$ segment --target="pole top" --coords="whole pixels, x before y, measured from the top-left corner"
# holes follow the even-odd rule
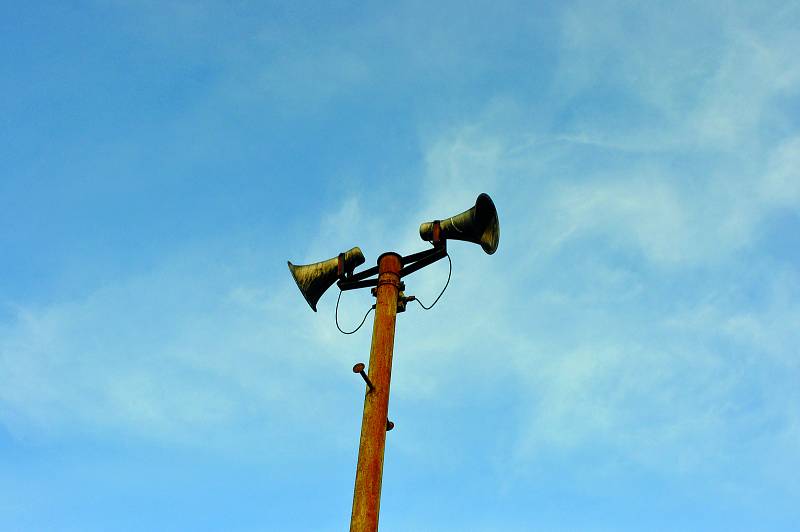
[[[396,256],[398,260],[402,261],[402,256],[399,254],[395,252],[385,252],[379,256],[377,260],[377,264],[380,264],[384,257],[390,256],[391,255]]]

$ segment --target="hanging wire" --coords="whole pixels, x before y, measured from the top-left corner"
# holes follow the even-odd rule
[[[352,331],[348,332],[341,329],[338,322],[338,313],[339,303],[342,293],[341,288],[337,300],[335,314],[335,320],[337,328],[340,332],[347,335],[352,334],[356,332],[362,327],[365,322],[368,315],[375,307],[373,306],[368,310],[358,327]]]
[[[336,304],[335,315],[335,320],[337,328],[341,333],[348,335],[353,334],[359,330],[362,327],[370,313],[376,309],[374,305],[368,310],[361,322],[353,331],[344,331],[340,326],[338,322],[338,310],[341,297],[343,291],[340,289]],[[417,297],[413,299],[418,302],[423,309],[428,310],[432,309],[440,299],[448,287],[451,278],[452,270],[452,261],[448,253],[447,255],[449,266],[448,276],[445,284],[442,290],[431,305],[429,306],[424,305]]]
[[[435,300],[430,306],[426,306],[417,298],[414,299],[421,305],[423,309],[428,310],[434,307],[436,303],[437,303],[444,293],[448,286],[450,281],[452,270],[452,262],[448,253],[446,256],[448,258],[449,266],[449,270],[447,280],[442,290]]]

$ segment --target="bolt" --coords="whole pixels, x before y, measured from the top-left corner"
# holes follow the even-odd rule
[[[359,362],[353,366],[353,372],[361,375],[364,380],[369,388],[370,392],[375,388],[367,375],[364,370],[365,369],[365,365]]]

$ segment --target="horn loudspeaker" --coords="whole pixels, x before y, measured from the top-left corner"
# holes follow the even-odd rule
[[[338,264],[338,256],[328,260],[306,265],[295,265],[288,261],[288,267],[298,287],[313,311],[317,311],[316,304],[327,289],[331,287],[339,277]],[[359,247],[355,247],[344,253],[344,272],[351,272],[359,265],[364,263],[365,259]]]
[[[481,245],[482,249],[488,254],[493,254],[497,249],[499,242],[499,222],[496,209],[492,200],[488,194],[481,193],[477,198],[473,207],[459,214],[440,221],[440,238],[466,241]],[[419,233],[423,240],[432,241],[434,237],[434,222],[427,222],[420,225]]]

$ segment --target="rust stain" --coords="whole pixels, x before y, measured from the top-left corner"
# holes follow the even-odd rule
[[[394,253],[385,253],[378,258],[379,275],[376,293],[376,307],[369,365],[369,381],[375,386],[365,397],[351,520],[350,532],[373,532],[378,530],[378,523],[386,433],[389,429],[388,408],[395,327],[400,285],[401,255]]]

